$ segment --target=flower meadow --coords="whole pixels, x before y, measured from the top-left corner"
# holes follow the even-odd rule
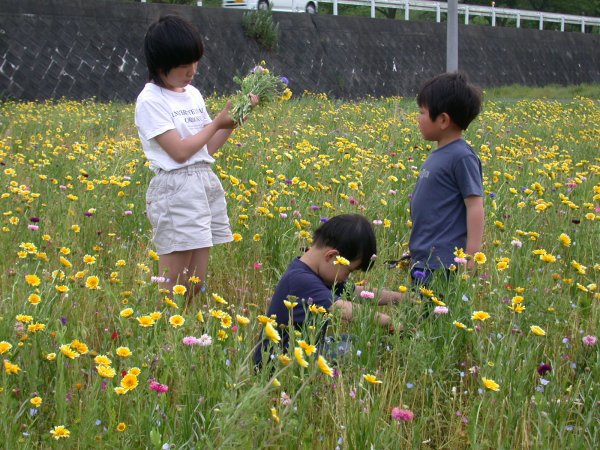
[[[145,190],[151,176],[133,124],[133,105],[87,101],[0,103],[0,359],[0,434],[5,448],[297,448],[317,449],[478,448],[593,448],[600,439],[600,329],[600,157],[600,105],[591,99],[506,101],[486,99],[484,110],[465,135],[484,164],[486,227],[482,252],[467,256],[459,249],[450,280],[439,279],[406,302],[383,308],[393,318],[397,332],[386,334],[374,321],[377,289],[410,290],[408,267],[398,262],[406,250],[410,231],[409,194],[432,144],[422,140],[416,124],[417,108],[412,99],[394,98],[349,102],[309,93],[255,111],[218,155],[214,169],[225,187],[235,242],[213,248],[206,292],[186,302],[186,286],[175,286],[172,293],[159,290],[156,277],[158,255],[153,250],[145,210]],[[309,245],[311,233],[327,216],[358,211],[372,220],[378,239],[377,261],[369,272],[352,274],[369,292],[355,300],[366,306],[352,324],[312,307],[316,320],[330,320],[329,339],[333,350],[343,335],[354,336],[344,351],[317,354],[312,329],[293,335],[290,353],[275,356],[271,369],[254,371],[251,355],[260,332],[277,342],[281,325],[264,316],[271,291],[290,261]],[[226,99],[214,96],[206,101],[213,112],[222,107]],[[465,270],[466,258],[475,259],[475,270]]]

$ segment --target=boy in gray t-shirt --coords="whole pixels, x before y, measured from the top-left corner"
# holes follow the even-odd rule
[[[411,197],[411,218],[413,226],[409,243],[413,281],[427,283],[433,270],[450,267],[454,262],[454,248],[461,248],[470,256],[481,250],[484,226],[482,167],[479,158],[463,138],[463,132],[479,113],[482,101],[481,90],[469,83],[463,73],[445,73],[426,82],[417,96],[417,103],[420,109],[419,127],[424,139],[437,142],[437,149],[430,154],[420,170],[419,177]],[[471,267],[474,260],[469,259],[466,266]]]

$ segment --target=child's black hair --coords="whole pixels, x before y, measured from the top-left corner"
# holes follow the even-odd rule
[[[341,214],[343,215],[334,216],[315,230],[313,238],[313,245],[320,247],[327,246],[335,249],[339,252],[341,256],[347,259],[351,262],[360,259],[361,261],[359,268],[364,271],[368,270],[373,261],[373,257],[377,255],[376,238],[371,224],[364,216],[357,214]]]
[[[201,59],[204,49],[201,37],[197,29],[183,18],[173,15],[166,15],[150,25],[146,33],[144,43],[144,52],[149,73],[149,80],[160,86],[164,86],[160,74],[166,75],[170,70],[179,66],[196,62]]]
[[[449,115],[453,122],[457,124],[462,130],[466,130],[469,124],[476,118],[480,111],[483,97],[481,90],[477,87],[469,82],[467,75],[461,72],[441,74],[427,81],[423,86],[417,96],[416,100],[419,107],[424,107],[428,109],[430,118],[433,121],[441,114],[445,112]]]

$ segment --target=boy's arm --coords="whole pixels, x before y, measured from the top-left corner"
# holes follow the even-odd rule
[[[348,321],[352,321],[353,315],[353,309],[356,308],[360,309],[360,305],[356,305],[349,301],[345,300],[336,300],[330,310],[340,310],[342,319]],[[375,318],[378,324],[392,332],[394,331],[394,328],[391,317],[386,314],[380,313],[376,313]]]
[[[483,197],[479,196],[469,196],[464,199],[466,209],[467,241],[465,252],[470,255],[473,255],[481,250],[484,230],[484,216]],[[468,265],[472,267],[474,261],[470,260]]]

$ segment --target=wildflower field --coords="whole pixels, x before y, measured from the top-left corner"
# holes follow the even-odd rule
[[[385,287],[404,292],[410,285],[407,267],[394,263],[406,251],[410,228],[408,197],[431,144],[423,141],[416,125],[417,108],[412,99],[394,98],[344,102],[317,95],[308,95],[256,111],[222,150],[214,167],[226,191],[235,241],[212,250],[207,292],[186,304],[184,287],[161,293],[155,281],[158,257],[153,251],[145,208],[145,192],[150,176],[133,123],[133,105],[65,101],[41,103],[0,103],[0,354],[0,432],[3,448],[284,448],[297,449],[502,448],[575,449],[594,448],[600,440],[600,346],[597,342],[600,319],[600,156],[600,103],[589,99],[506,101],[486,100],[482,114],[465,133],[484,163],[486,220],[485,243],[473,272],[459,264],[448,285],[440,281],[411,301],[384,308],[404,330],[388,335],[374,323],[375,299],[358,299],[365,307],[361,317],[349,324],[330,316],[332,338],[346,332],[356,337],[351,350],[337,358],[313,353],[314,335],[293,336],[292,351],[275,359],[273,371],[254,372],[250,356],[262,327],[278,328],[263,315],[276,282],[292,258],[300,254],[322,219],[339,213],[360,212],[373,221],[378,239],[378,259],[371,272],[352,275],[369,290]],[[218,111],[226,99],[208,98],[209,110]]]

